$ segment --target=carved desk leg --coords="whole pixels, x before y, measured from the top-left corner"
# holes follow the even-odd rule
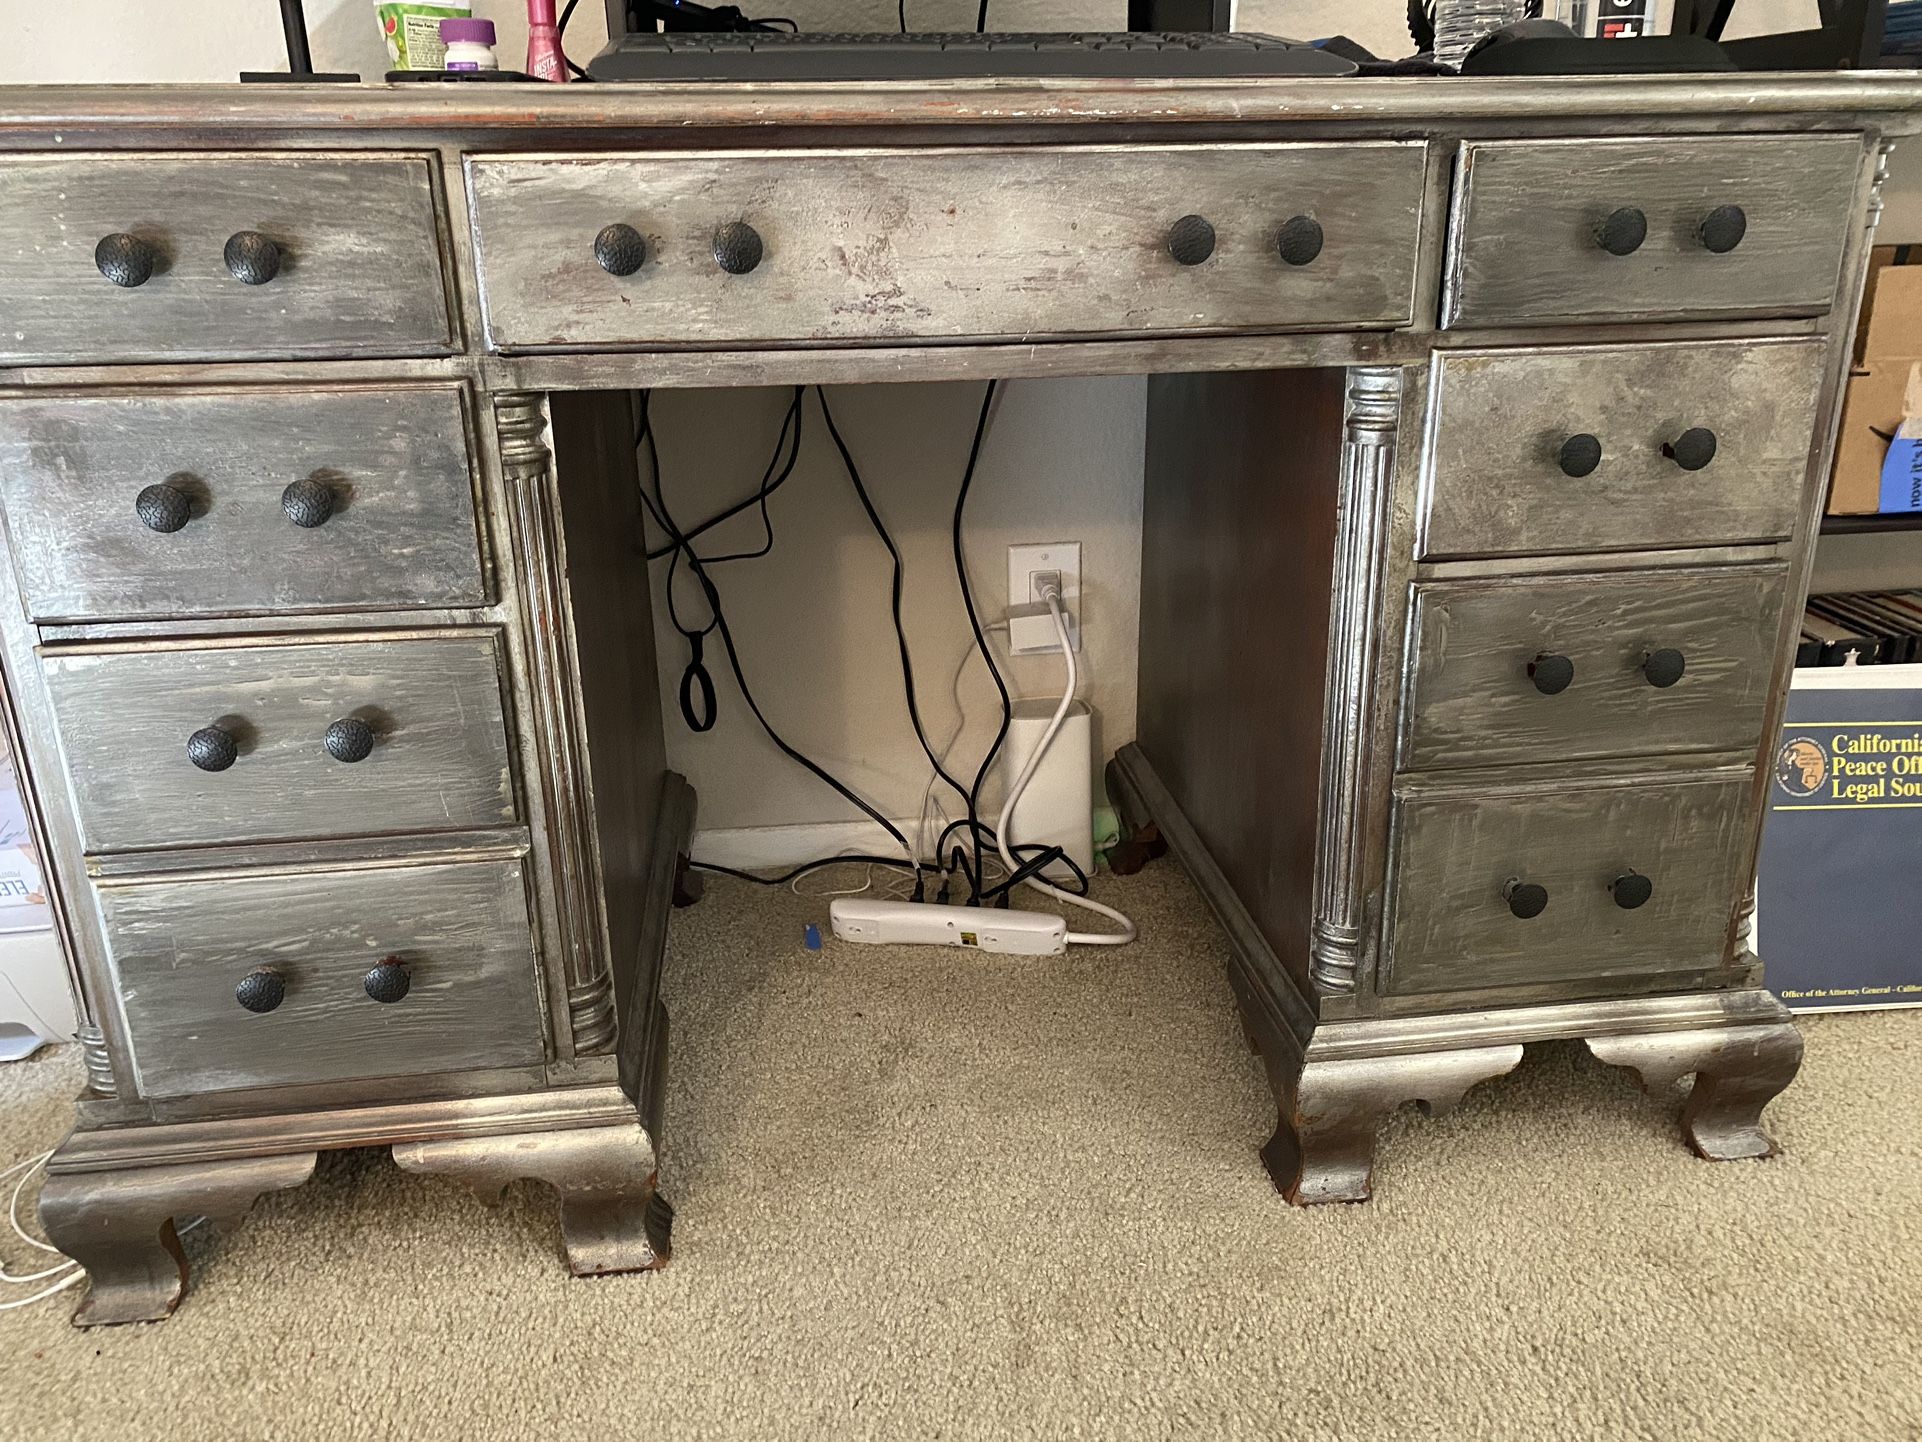
[[[1761,1111],[1795,1078],[1803,1055],[1803,1040],[1791,1021],[1773,1023],[1586,1038],[1586,1046],[1602,1063],[1635,1069],[1646,1091],[1662,1090],[1693,1072],[1696,1080],[1680,1117],[1684,1135],[1698,1155],[1713,1161],[1772,1156],[1778,1147],[1761,1126]]]
[[[571,1271],[578,1276],[656,1269],[668,1262],[672,1209],[656,1192],[657,1158],[646,1128],[636,1124],[397,1144],[392,1149],[397,1162],[405,1171],[446,1174],[470,1187],[483,1201],[497,1202],[507,1185],[520,1178],[551,1184],[560,1196],[563,1244]]]
[[[86,1269],[90,1287],[72,1319],[79,1326],[163,1320],[178,1306],[189,1272],[175,1223],[201,1214],[218,1223],[244,1216],[262,1193],[301,1186],[315,1171],[315,1152],[225,1161],[49,1174],[38,1203],[42,1224],[52,1242]]]
[[[1303,1206],[1340,1201],[1365,1201],[1370,1196],[1377,1132],[1387,1116],[1403,1104],[1415,1100],[1430,1117],[1447,1112],[1477,1083],[1505,1074],[1519,1064],[1524,1048],[1515,1044],[1364,1058],[1310,1059],[1293,1079],[1271,1063],[1268,1068],[1278,1107],[1278,1129],[1261,1154],[1276,1186],[1290,1203]]]

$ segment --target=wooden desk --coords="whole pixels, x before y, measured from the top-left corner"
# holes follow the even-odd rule
[[[1267,1165],[1294,1202],[1366,1197],[1377,1120],[1405,1099],[1442,1108],[1543,1037],[1574,1037],[1653,1082],[1696,1074],[1684,1131],[1706,1157],[1762,1155],[1761,1107],[1794,1076],[1801,1045],[1745,943],[1759,824],[1887,144],[1916,128],[1922,85],[1892,74],[1564,80],[605,87],[32,89],[0,93],[0,495],[11,562],[0,574],[8,715],[83,1005],[90,1090],[48,1176],[42,1219],[92,1276],[80,1323],[165,1317],[185,1282],[175,1218],[230,1215],[310,1175],[320,1148],[373,1145],[491,1192],[523,1176],[554,1183],[576,1272],[658,1266],[671,1216],[654,1191],[668,1026],[656,993],[667,917],[695,800],[664,764],[633,462],[635,388],[1137,373],[1150,383],[1139,734],[1110,772],[1120,800],[1173,844],[1233,939],[1233,981],[1281,1111]]]

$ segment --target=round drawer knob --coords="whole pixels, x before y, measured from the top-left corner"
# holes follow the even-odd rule
[[[1735,249],[1745,236],[1747,220],[1743,209],[1735,205],[1723,205],[1712,210],[1703,220],[1698,229],[1698,237],[1705,249],[1714,254],[1725,254]]]
[[[1284,222],[1277,233],[1277,249],[1281,259],[1290,266],[1304,266],[1315,260],[1323,248],[1324,234],[1322,227],[1313,217],[1298,214]]]
[[[398,957],[391,956],[383,959],[363,977],[363,988],[370,999],[383,1004],[391,1004],[401,1001],[408,993],[411,986],[410,972]]]
[[[1686,658],[1682,651],[1671,648],[1662,648],[1649,653],[1645,658],[1642,669],[1649,684],[1659,689],[1665,689],[1674,685],[1683,677],[1686,667]]]
[[[152,246],[134,235],[115,233],[105,237],[96,245],[95,260],[99,272],[114,285],[126,288],[138,287],[151,278],[158,258]]]
[[[198,769],[208,772],[221,772],[232,766],[237,758],[237,742],[232,733],[218,726],[208,726],[194,732],[189,738],[187,744],[188,759]]]
[[[156,533],[173,533],[183,528],[191,517],[191,505],[189,497],[179,489],[167,483],[156,483],[143,488],[135,498],[135,512],[142,524]]]
[[[227,270],[234,279],[249,286],[265,285],[275,278],[280,269],[281,253],[276,243],[266,236],[254,231],[242,231],[230,237],[225,246],[223,257]]]
[[[235,987],[235,999],[241,1007],[252,1013],[263,1014],[275,1010],[285,998],[285,982],[281,974],[269,967],[257,967],[245,975]]]
[[[364,721],[354,716],[333,721],[327,729],[324,739],[325,750],[336,760],[345,763],[358,763],[370,755],[375,743],[375,731]]]
[[[743,275],[755,270],[763,259],[764,249],[762,238],[756,230],[745,222],[735,221],[721,226],[715,233],[712,246],[714,256],[721,269],[730,274]]]
[[[1536,689],[1543,695],[1555,695],[1567,689],[1574,677],[1575,669],[1571,659],[1560,654],[1543,653],[1538,655],[1528,664],[1527,671]]]
[[[1717,437],[1713,431],[1704,427],[1694,427],[1685,431],[1672,442],[1664,446],[1663,451],[1681,469],[1692,472],[1704,468],[1714,459],[1717,449]]]
[[[1645,904],[1652,895],[1652,882],[1646,877],[1631,870],[1614,880],[1609,887],[1617,907],[1627,910],[1633,910]]]
[[[1602,458],[1602,448],[1598,438],[1591,434],[1579,433],[1566,438],[1559,449],[1558,460],[1561,471],[1571,478],[1586,477],[1596,470]]]
[[[1541,914],[1548,904],[1548,891],[1538,884],[1524,882],[1519,879],[1511,879],[1503,885],[1502,894],[1512,914],[1519,919],[1531,919]]]
[[[599,231],[594,243],[594,254],[597,262],[608,274],[618,277],[632,276],[641,269],[647,259],[647,245],[643,236],[630,225],[615,223]]]
[[[295,526],[308,529],[319,527],[331,517],[335,508],[335,497],[331,488],[323,482],[310,478],[302,478],[291,483],[282,491],[281,504],[284,513]]]
[[[1647,237],[1647,221],[1644,212],[1634,207],[1623,207],[1610,212],[1595,230],[1595,243],[1608,254],[1626,257],[1640,248]]]
[[[1210,258],[1216,247],[1216,234],[1212,225],[1202,216],[1191,214],[1178,218],[1169,228],[1166,243],[1168,251],[1175,261],[1184,266],[1198,265]]]

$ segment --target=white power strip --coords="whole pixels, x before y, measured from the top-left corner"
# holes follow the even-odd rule
[[[1067,925],[1062,917],[1027,911],[874,900],[852,897],[834,899],[829,910],[834,936],[845,941],[876,944],[918,944],[976,948],[985,951],[1025,955],[1055,955],[1065,952]]]

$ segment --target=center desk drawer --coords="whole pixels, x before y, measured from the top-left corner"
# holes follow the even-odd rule
[[[215,359],[225,357],[444,354],[453,348],[431,168],[425,156],[285,153],[15,154],[0,163],[0,363]]]
[[[57,650],[45,653],[44,670],[85,846],[91,853],[239,842],[485,828],[513,822],[518,814],[502,702],[503,664],[495,632],[472,631],[394,639]]]
[[[445,385],[154,391],[0,397],[0,495],[29,614],[39,622],[480,605],[487,601],[477,535],[474,480],[460,387]]]
[[[1788,578],[1784,564],[1746,566],[1426,582],[1415,587],[1411,672],[1403,719],[1402,767],[1411,770],[1683,753],[1749,751],[1759,743]]]
[[[1443,309],[1445,326],[1821,314],[1835,301],[1864,155],[1861,136],[1851,134],[1469,142],[1460,150]]]
[[[1423,183],[1423,144],[1404,142],[1313,144],[472,158],[468,166],[489,340],[497,348],[884,338],[1035,338],[1084,334],[1390,327],[1410,322]]]
[[[1720,968],[1727,961],[1733,912],[1750,854],[1753,774],[1747,770],[1675,781],[1640,778],[1543,790],[1398,796],[1386,991],[1408,993]]]
[[[1823,379],[1826,342],[1810,340],[1449,352],[1436,356],[1420,550],[1424,557],[1494,556],[1667,548],[1787,539],[1793,535],[1800,515]]]
[[[120,883],[99,887],[98,896],[143,1095],[162,1098],[222,1090],[539,1064],[545,1053],[522,862],[502,860]],[[387,968],[402,967],[405,985]]]

